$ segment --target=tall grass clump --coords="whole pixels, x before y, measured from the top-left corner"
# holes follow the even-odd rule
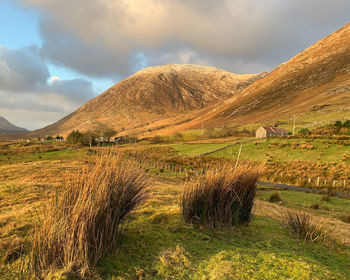
[[[319,222],[314,221],[312,217],[309,213],[298,210],[284,210],[281,215],[282,219],[282,224],[292,232],[305,241],[312,242],[318,242],[320,241],[326,243],[331,240],[329,231],[325,225]]]
[[[51,201],[48,206],[42,225],[35,230],[33,239],[31,256],[33,269],[36,276],[41,277],[48,271],[61,270],[66,273],[83,277],[89,274],[91,266],[95,265],[102,256],[116,248],[121,231],[122,223],[129,214],[141,203],[145,200],[148,178],[139,164],[133,161],[124,159],[110,149],[97,155],[93,167],[85,169],[69,180],[62,195]]]
[[[273,203],[278,202],[282,202],[282,198],[281,197],[280,192],[274,192],[274,194],[273,192],[269,198],[269,202]]]
[[[249,224],[252,216],[252,209],[256,192],[258,178],[262,170],[261,166],[257,166],[246,164],[242,164],[236,168],[232,165],[226,164],[227,165],[210,168],[205,174],[200,175],[188,182],[185,186],[181,201],[182,213],[185,222],[202,225],[209,228],[228,227],[244,224]]]

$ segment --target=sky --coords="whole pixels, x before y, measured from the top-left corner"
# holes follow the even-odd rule
[[[147,66],[175,63],[186,63],[215,66],[238,74],[270,71],[281,63],[286,61],[317,41],[343,26],[349,21],[350,7],[350,0],[149,0],[0,0],[0,115],[19,126],[34,130],[55,122],[78,108],[87,101],[101,93],[119,81]]]

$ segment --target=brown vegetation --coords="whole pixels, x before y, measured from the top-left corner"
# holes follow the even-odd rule
[[[32,251],[31,255],[33,268],[36,275],[41,277],[44,272],[53,269],[63,269],[67,272],[83,276],[89,273],[90,265],[95,265],[100,258],[116,247],[120,233],[122,223],[129,214],[145,199],[148,180],[146,175],[140,167],[134,162],[122,160],[121,156],[109,151],[96,157],[94,166],[90,169],[83,169],[79,175],[69,179],[66,187],[61,196],[54,199],[48,204],[46,217],[41,226],[35,229],[34,237],[32,243]]]
[[[209,228],[228,227],[244,224],[248,224],[251,220],[251,213],[254,202],[258,178],[261,173],[261,166],[248,165],[244,164],[235,168],[231,163],[226,165],[213,167],[203,174],[195,178],[186,184],[181,200],[182,212],[183,217],[186,222],[203,225]]]
[[[281,202],[282,200],[281,195],[280,197],[280,192],[276,192],[272,194],[271,195],[269,199],[269,202],[273,203],[277,202]]]
[[[319,242],[319,241],[327,243],[329,240],[329,232],[326,226],[319,222],[314,221],[312,217],[309,213],[297,210],[285,210],[282,213],[282,224],[292,232],[305,241],[312,242]]]

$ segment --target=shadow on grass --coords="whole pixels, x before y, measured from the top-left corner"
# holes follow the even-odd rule
[[[120,249],[102,260],[97,269],[103,279],[168,279],[164,275],[160,275],[159,268],[159,262],[163,252],[170,249],[176,253],[178,247],[184,251],[191,263],[191,268],[186,267],[181,273],[181,279],[229,279],[234,276],[238,279],[250,279],[245,277],[250,273],[259,277],[281,277],[276,279],[291,279],[287,277],[308,277],[312,274],[323,279],[350,279],[350,268],[348,264],[350,257],[350,248],[330,250],[319,244],[311,244],[300,241],[286,230],[275,220],[263,217],[256,217],[249,227],[240,227],[229,230],[225,229],[211,231],[193,226],[182,222],[177,204],[177,198],[169,199],[166,190],[162,190],[155,194],[155,198],[140,209],[134,218],[130,220],[120,245]],[[170,279],[179,279],[180,275],[174,275]],[[169,265],[181,266],[181,264],[174,263]],[[294,279],[310,279],[308,278],[290,278]],[[117,274],[121,278],[115,278]]]

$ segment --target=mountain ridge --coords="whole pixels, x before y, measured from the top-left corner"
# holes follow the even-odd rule
[[[55,134],[66,135],[74,129],[84,130],[93,129],[105,126],[112,128],[120,132],[126,130],[149,125],[151,123],[183,116],[187,116],[191,112],[207,108],[228,99],[243,90],[252,83],[266,75],[267,73],[238,75],[213,67],[185,64],[187,65],[170,64],[168,65],[147,67],[113,86],[103,93],[87,102],[74,112],[55,123],[30,134],[34,137]]]
[[[0,133],[4,134],[7,133],[19,133],[30,132],[27,129],[16,126],[3,117],[1,115],[0,117]]]

